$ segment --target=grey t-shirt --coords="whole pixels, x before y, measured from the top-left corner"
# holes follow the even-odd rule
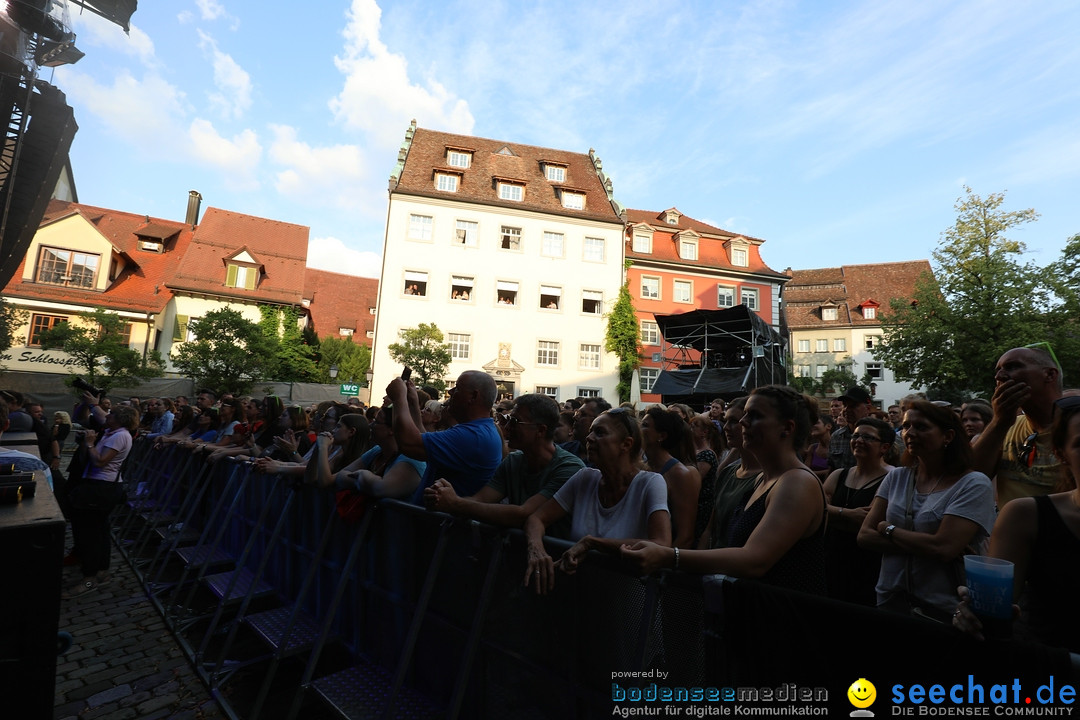
[[[549,499],[560,489],[567,480],[584,467],[584,463],[575,455],[560,447],[556,447],[556,451],[549,463],[537,471],[531,473],[524,455],[521,451],[513,451],[501,462],[487,486],[503,495],[511,505],[522,505],[530,498],[538,493]]]
[[[952,515],[971,520],[980,527],[972,544],[981,551],[993,527],[996,516],[992,484],[987,476],[978,472],[968,473],[947,489],[927,494],[914,492],[911,488],[914,476],[912,468],[902,467],[891,471],[882,482],[875,496],[887,499],[886,521],[899,527],[929,534],[936,533],[945,515]],[[925,556],[893,553],[884,553],[882,559],[881,570],[876,588],[878,605],[888,602],[894,595],[907,591],[924,602],[951,613],[958,603],[956,587],[963,583],[962,557],[945,563]],[[911,504],[911,520],[906,516],[909,497]]]
[[[572,518],[570,539],[576,541],[587,535],[598,537],[620,539],[648,539],[648,519],[652,513],[661,510],[668,512],[666,483],[661,475],[648,471],[640,471],[632,481],[623,498],[612,507],[606,508],[601,506],[598,495],[601,473],[596,468],[584,468],[571,477],[553,497]]]

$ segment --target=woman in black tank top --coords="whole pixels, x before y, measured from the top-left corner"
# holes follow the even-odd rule
[[[763,474],[732,518],[729,535],[729,547],[709,550],[685,550],[664,547],[645,541],[622,547],[622,555],[646,573],[666,567],[701,573],[722,573],[745,578],[757,578],[774,585],[817,594],[825,593],[824,552],[825,500],[819,480],[800,460],[811,425],[817,414],[817,402],[785,386],[766,386],[753,391],[745,406],[742,420],[744,449],[754,454],[760,462]]]

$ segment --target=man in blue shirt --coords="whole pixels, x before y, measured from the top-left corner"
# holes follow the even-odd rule
[[[412,498],[415,504],[422,505],[423,490],[441,478],[447,480],[459,495],[472,496],[489,482],[502,459],[502,439],[491,417],[491,409],[497,396],[494,379],[482,371],[466,371],[459,376],[455,387],[451,388],[444,409],[458,423],[447,430],[423,433],[416,387],[396,377],[387,387],[386,393],[396,408],[408,408],[407,412],[395,411],[393,431],[400,450],[407,457],[428,462],[426,472]]]

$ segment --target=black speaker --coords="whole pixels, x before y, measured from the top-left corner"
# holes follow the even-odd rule
[[[52,718],[53,712],[61,586],[61,566],[64,547],[65,523],[54,496],[47,486],[38,486],[36,496],[15,504],[0,505],[0,643],[0,695],[4,718]]]

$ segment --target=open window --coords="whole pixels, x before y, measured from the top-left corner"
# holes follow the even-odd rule
[[[428,287],[428,274],[424,272],[406,271],[403,292],[404,295],[417,296],[426,296]]]
[[[543,309],[559,310],[561,306],[561,288],[553,286],[541,285],[540,290],[540,298],[539,307]]]
[[[498,281],[496,289],[497,291],[497,304],[501,305],[516,306],[518,303],[518,293],[519,283],[510,281]]]
[[[601,315],[603,311],[603,293],[599,291],[584,290],[582,296],[582,312],[588,314],[597,315]]]
[[[472,277],[460,276],[452,276],[451,285],[451,300],[457,302],[468,302],[472,300],[474,289],[474,280]]]

